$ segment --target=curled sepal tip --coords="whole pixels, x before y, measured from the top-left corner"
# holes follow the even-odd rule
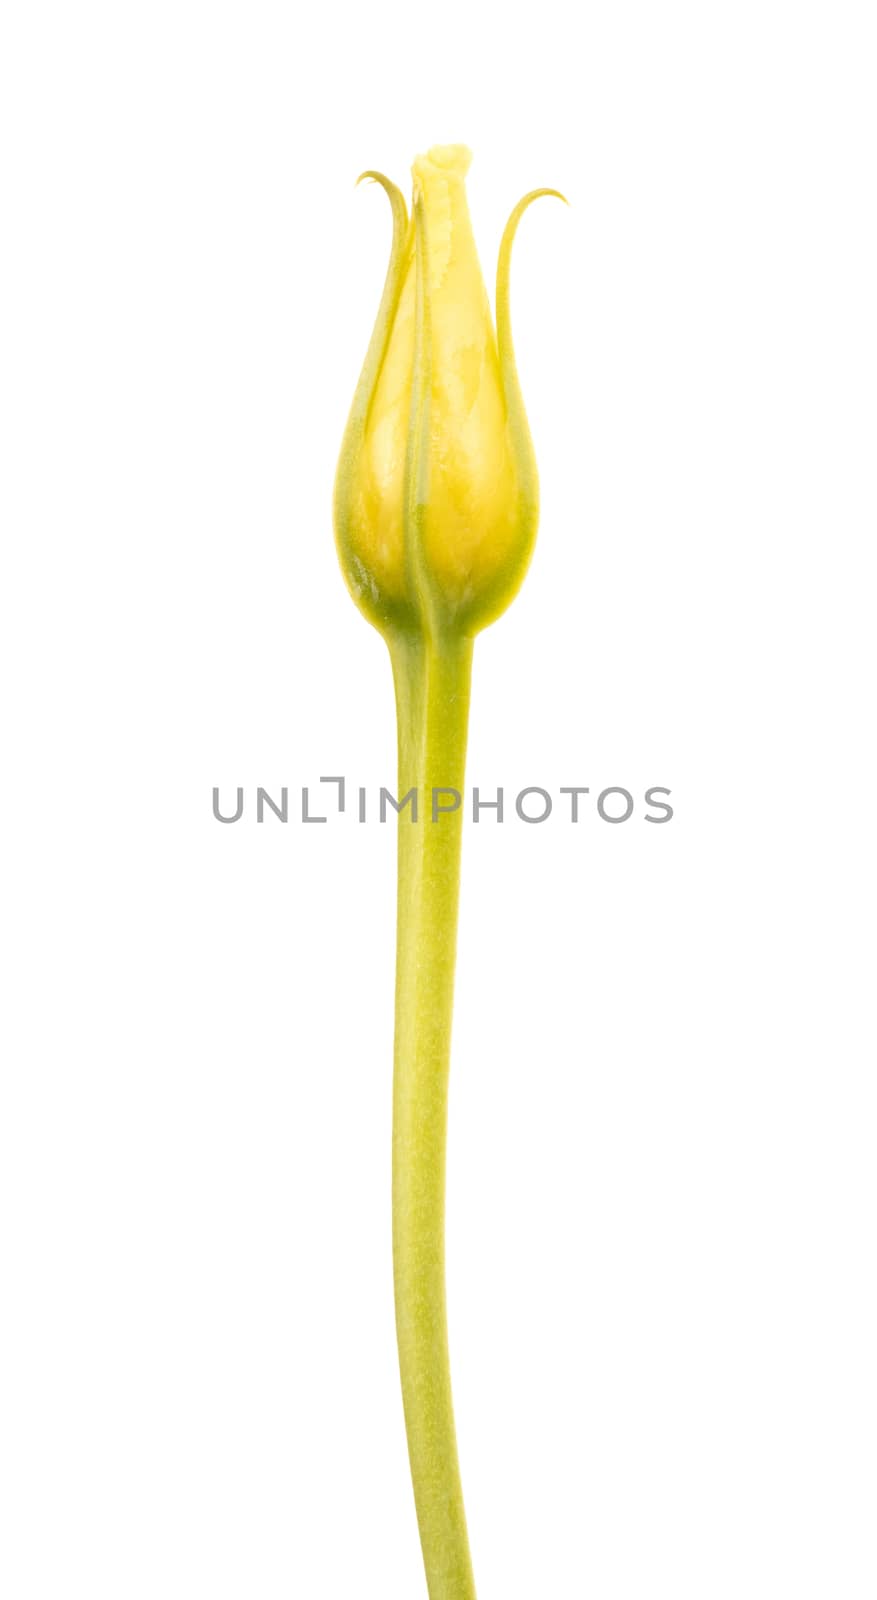
[[[522,428],[526,440],[529,444],[529,434],[515,359],[511,325],[510,304],[510,274],[512,249],[518,226],[524,213],[536,199],[547,196],[557,198],[565,204],[570,204],[560,191],[550,188],[540,188],[529,192],[516,205],[507,222],[500,245],[497,269],[496,298],[497,346],[510,426],[515,430]]]
[[[362,559],[355,530],[355,516],[359,498],[357,476],[369,415],[389,341],[406,267],[409,221],[406,202],[399,188],[381,172],[369,168],[358,176],[357,185],[365,181],[375,182],[384,190],[390,202],[393,220],[393,233],[389,263],[376,321],[356,389],[343,438],[335,481],[334,514],[336,541],[341,566],[354,599],[369,619],[378,624],[386,607],[386,597],[376,576]]]

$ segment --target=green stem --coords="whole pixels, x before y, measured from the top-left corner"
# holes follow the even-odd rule
[[[412,821],[410,804],[399,815],[396,1006],[393,1136],[393,1244],[396,1321],[402,1390],[413,1488],[430,1600],[476,1600],[459,1471],[450,1382],[445,1291],[444,1238],[446,1128],[463,809],[442,811],[434,821],[433,789],[454,789],[463,797],[472,640],[453,638],[428,641],[411,634],[396,634],[391,643],[398,718],[399,800],[413,788],[418,792],[418,821]],[[438,795],[439,806],[451,805],[451,795]]]

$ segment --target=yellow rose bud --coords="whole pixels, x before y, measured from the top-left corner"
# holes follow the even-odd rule
[[[450,632],[471,636],[505,609],[521,583],[531,555],[538,519],[538,476],[512,348],[508,289],[511,246],[519,218],[534,197],[558,191],[540,189],[524,197],[511,216],[499,250],[495,330],[469,218],[464,180],[472,157],[464,146],[435,147],[414,162],[413,214],[410,222],[401,192],[379,173],[363,174],[382,184],[394,209],[394,239],[383,299],[344,438],[335,489],[335,528],[340,560],[350,590],[363,612],[382,631],[417,626],[432,635]]]
[[[456,803],[415,824],[415,810],[399,814],[393,1122],[393,1252],[397,1339],[410,1466],[430,1600],[476,1600],[456,1446],[448,1359],[444,1267],[445,1149],[464,780],[473,635],[502,611],[514,596],[529,563],[538,519],[538,477],[513,355],[509,313],[509,260],[518,220],[541,189],[526,196],[513,211],[500,245],[494,328],[471,229],[465,191],[469,151],[455,146],[434,148],[415,161],[412,218],[398,189],[379,173],[368,173],[388,194],[395,219],[392,251],[381,306],[347,425],[335,485],[334,520],[341,567],[358,606],[387,639],[397,704],[399,797],[456,796]]]

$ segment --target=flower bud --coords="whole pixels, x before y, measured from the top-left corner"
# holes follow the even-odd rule
[[[385,188],[393,208],[394,238],[382,303],[343,441],[335,487],[335,529],[340,561],[353,597],[368,618],[384,633],[399,627],[472,635],[502,612],[516,593],[529,564],[538,520],[538,476],[512,349],[508,291],[511,245],[521,214],[542,189],[526,196],[512,213],[501,244],[497,277],[497,330],[493,324],[469,217],[464,180],[472,157],[464,146],[435,147],[414,162],[413,216],[409,220],[403,196],[381,173],[366,173]]]

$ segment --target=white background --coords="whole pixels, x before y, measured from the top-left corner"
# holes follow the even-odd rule
[[[384,278],[390,219],[383,196],[352,181],[368,165],[406,181],[411,157],[430,143],[463,140],[475,149],[469,196],[488,282],[506,213],[529,187],[560,186],[572,208],[543,201],[521,225],[512,286],[518,357],[544,484],[538,553],[519,601],[476,648],[469,779],[486,787],[626,784],[638,805],[625,827],[584,819],[467,828],[450,1124],[448,1248],[453,1373],[472,1547],[483,1600],[864,1600],[877,1592],[874,598],[877,246],[874,215],[875,55],[870,5],[779,3],[299,8],[177,3],[7,6],[0,101],[4,924],[0,1378],[3,1523],[0,1588],[8,1600],[412,1599],[424,1593],[398,1397],[392,1312],[389,1171],[394,844],[391,826],[255,824],[253,793],[341,772],[372,791],[393,780],[393,709],[385,650],[344,593],[329,521],[335,455]],[[211,787],[246,787],[245,819],[225,828],[211,818]],[[640,796],[650,783],[673,789],[673,823],[646,826]]]

